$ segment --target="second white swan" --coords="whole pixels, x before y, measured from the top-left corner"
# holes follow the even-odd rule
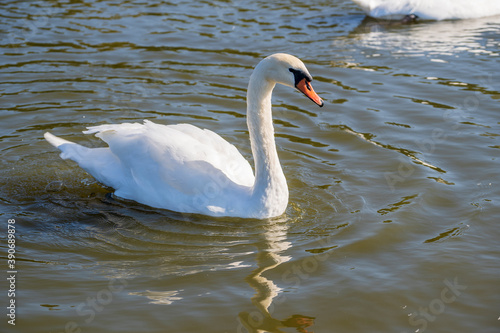
[[[319,106],[323,106],[323,102],[310,85],[312,78],[302,61],[290,55],[281,53],[272,55],[262,60],[253,71],[247,90],[247,122],[255,167],[255,176],[250,165],[234,146],[212,131],[187,124],[161,125],[145,120],[143,124],[135,123],[113,124],[90,127],[84,133],[93,133],[109,145],[105,148],[88,148],[55,136],[47,132],[45,136],[46,140],[61,151],[61,158],[74,160],[100,182],[115,189],[115,195],[154,207],[185,213],[193,213],[214,216],[229,216],[249,218],[269,218],[283,214],[288,204],[288,186],[278,158],[275,142],[271,108],[271,94],[276,83],[297,88]]]
[[[496,0],[477,0],[473,1],[469,0],[351,0],[360,6],[363,11],[368,15],[375,18],[388,19],[393,19],[397,20],[401,19],[406,15],[412,14],[417,16],[421,19],[428,20],[463,19],[477,18],[496,15],[500,15],[500,1]]]

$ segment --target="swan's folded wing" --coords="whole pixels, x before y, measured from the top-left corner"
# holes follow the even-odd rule
[[[189,152],[185,151],[185,146],[176,145],[182,149],[186,162],[203,162],[208,163],[217,169],[221,170],[227,177],[239,185],[252,186],[254,182],[254,177],[252,169],[249,163],[241,154],[236,147],[214,132],[207,129],[201,129],[195,126],[188,124],[169,125],[168,127],[186,135],[193,146],[189,147]],[[149,122],[148,126],[163,126]]]
[[[186,191],[199,186],[204,176],[213,177],[214,173],[222,173],[236,184],[247,186],[253,185],[254,179],[251,167],[237,149],[214,132],[186,124],[170,125],[160,125],[146,120],[143,124],[132,124],[104,125],[91,127],[84,133],[94,133],[108,144],[112,152],[135,173],[131,176],[143,183],[150,179],[152,188],[158,185],[157,181],[147,175],[158,175],[162,180]]]

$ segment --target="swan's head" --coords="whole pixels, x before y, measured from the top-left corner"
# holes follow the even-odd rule
[[[264,73],[264,77],[267,79],[299,90],[315,103],[321,107],[324,105],[322,100],[313,89],[311,84],[312,78],[304,64],[301,60],[291,55],[282,53],[278,53],[267,57],[260,62],[256,69],[258,68]]]

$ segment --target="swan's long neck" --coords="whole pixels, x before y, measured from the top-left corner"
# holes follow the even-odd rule
[[[271,82],[263,77],[263,71],[256,69],[250,78],[247,94],[247,122],[255,165],[255,181],[252,192],[252,200],[261,205],[263,210],[283,212],[288,202],[288,189],[285,178],[279,160],[275,144],[274,131],[271,108],[271,97],[275,82]]]

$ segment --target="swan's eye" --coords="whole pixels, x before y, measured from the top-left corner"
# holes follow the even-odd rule
[[[289,71],[293,73],[294,77],[295,84],[296,88],[298,84],[304,79],[308,82],[312,81],[312,77],[301,70],[298,70],[293,68],[289,68]]]

